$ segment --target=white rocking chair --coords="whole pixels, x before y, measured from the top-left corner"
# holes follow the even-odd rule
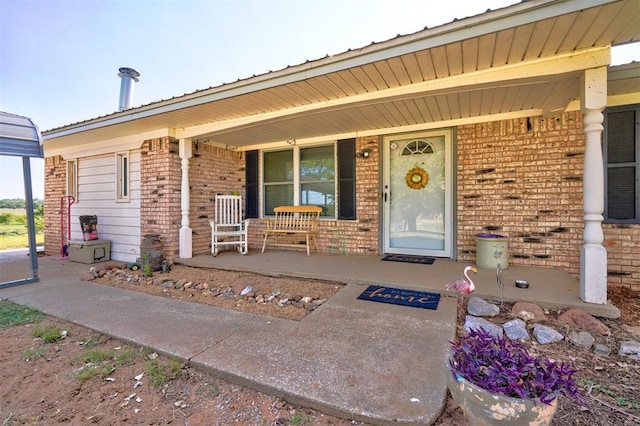
[[[249,219],[243,219],[242,197],[233,195],[216,195],[215,202],[214,220],[210,220],[210,224],[212,229],[212,242],[211,251],[214,257],[218,255],[220,246],[237,246],[238,253],[245,255],[248,251],[248,231]]]

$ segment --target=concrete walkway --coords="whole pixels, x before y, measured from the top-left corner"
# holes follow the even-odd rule
[[[40,282],[0,289],[0,298],[39,309],[45,313],[75,323],[128,342],[152,348],[161,353],[179,358],[224,378],[329,414],[379,425],[431,424],[443,410],[446,397],[444,354],[455,335],[456,298],[442,297],[436,311],[357,300],[364,287],[357,283],[348,283],[336,296],[299,322],[243,313],[148,295],[78,280],[81,272],[91,266],[43,256],[39,261]],[[0,254],[0,282],[20,278],[13,276],[23,270],[22,261],[27,265],[26,253]]]

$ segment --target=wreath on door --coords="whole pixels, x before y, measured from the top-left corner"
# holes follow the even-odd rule
[[[428,173],[423,169],[416,164],[413,168],[408,171],[405,178],[407,184],[411,189],[418,190],[423,188],[427,185],[429,178]]]

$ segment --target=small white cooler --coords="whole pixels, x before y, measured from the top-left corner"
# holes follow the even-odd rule
[[[70,261],[89,264],[97,262],[108,261],[110,260],[110,250],[111,240],[103,240],[97,239],[95,240],[84,241],[70,240],[68,243],[68,252]]]

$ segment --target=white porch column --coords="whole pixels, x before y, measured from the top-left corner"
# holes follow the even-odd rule
[[[580,297],[584,302],[598,304],[607,304],[607,252],[603,244],[604,236],[602,228],[604,205],[604,168],[602,150],[603,116],[602,111],[606,107],[607,93],[607,67],[598,68],[585,70],[581,83],[581,109],[584,116],[583,120],[586,143],[583,176],[584,244],[581,248],[580,267]]]
[[[189,168],[189,160],[192,156],[192,146],[191,139],[179,139],[179,153],[181,160],[182,177],[181,180],[181,227],[179,233],[179,258],[192,258],[192,230],[189,226],[190,201]]]

